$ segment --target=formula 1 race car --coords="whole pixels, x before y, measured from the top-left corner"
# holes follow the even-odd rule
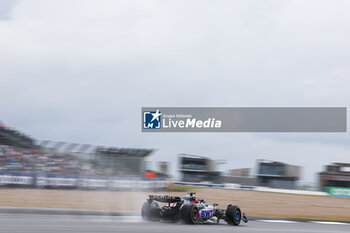
[[[194,196],[195,192],[190,192],[189,195],[182,198],[170,196],[161,196],[149,195],[149,199],[142,205],[141,214],[143,220],[150,221],[162,221],[175,222],[182,221],[187,224],[208,223],[218,223],[222,219],[231,225],[238,225],[242,222],[240,221],[249,222],[245,214],[241,212],[240,208],[236,205],[228,205],[226,210],[218,208],[218,204],[206,205],[204,199],[198,199]],[[161,208],[157,202],[164,203],[168,203]]]

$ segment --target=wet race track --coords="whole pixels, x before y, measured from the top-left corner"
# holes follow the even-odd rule
[[[157,223],[143,222],[140,217],[134,216],[108,217],[110,216],[89,216],[67,215],[51,215],[29,214],[0,214],[0,233],[10,233],[14,232],[19,233],[61,232],[68,233],[72,232],[81,233],[95,232],[96,233],[110,232],[127,233],[137,233],[141,232],[148,233],[163,233],[167,232],[174,233],[183,233],[187,232],[200,233],[209,233],[218,232],[222,233],[229,232],[243,232],[247,233],[252,232],[306,232],[310,233],[335,232],[341,233],[350,232],[350,223],[322,222],[315,221],[313,222],[300,222],[284,220],[256,220],[250,221],[246,224],[243,223],[239,226],[234,226],[228,225],[223,221],[220,225],[212,224],[189,225],[166,223]]]

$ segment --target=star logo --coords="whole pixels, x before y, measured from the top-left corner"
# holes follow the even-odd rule
[[[157,113],[151,113],[153,117],[151,121],[152,123],[156,118],[158,122],[159,120],[160,115],[161,117],[161,113],[159,112],[159,108],[156,112]]]
[[[144,111],[143,114],[143,128],[146,129],[160,129],[161,127],[161,117],[162,113],[161,113],[158,108],[156,111]]]

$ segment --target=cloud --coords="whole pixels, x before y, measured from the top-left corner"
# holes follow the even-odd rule
[[[1,120],[30,134],[35,138],[118,146],[159,148],[153,158],[172,161],[173,171],[176,166],[176,155],[181,152],[206,155],[229,161],[227,167],[250,167],[255,165],[255,159],[263,157],[304,165],[307,171],[305,179],[313,181],[313,174],[319,170],[323,164],[337,159],[342,162],[350,162],[348,158],[349,148],[345,147],[348,135],[324,134],[320,135],[242,134],[142,134],[140,128],[140,111],[142,106],[196,106],[223,107],[232,106],[271,107],[286,106],[348,106],[350,96],[348,91],[350,70],[349,66],[350,34],[348,28],[350,17],[348,13],[349,3],[345,1],[310,1],[301,3],[296,1],[175,1],[106,1],[100,2],[88,1],[20,1],[12,11],[10,20],[0,21],[0,67],[1,90],[0,94]]]
[[[19,3],[19,0],[2,0],[0,3],[0,20],[10,20],[12,15],[12,11],[15,6]]]

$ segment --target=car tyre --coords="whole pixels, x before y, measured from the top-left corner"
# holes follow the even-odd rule
[[[141,212],[141,216],[143,220],[148,221],[158,221],[160,220],[159,215],[159,207],[157,208],[152,208],[151,204],[149,202],[145,202],[142,207]]]
[[[196,205],[189,204],[191,205],[184,205],[181,210],[181,216],[183,221],[187,224],[197,224],[199,219],[199,210]]]
[[[225,217],[226,222],[231,225],[239,225],[242,219],[242,213],[239,207],[234,205],[229,205],[226,210]]]

